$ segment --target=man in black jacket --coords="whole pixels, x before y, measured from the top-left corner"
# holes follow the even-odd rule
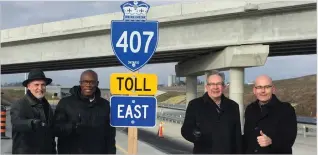
[[[74,86],[70,91],[71,95],[60,100],[55,110],[54,123],[55,134],[58,138],[58,153],[61,154],[116,154],[115,139],[116,132],[115,128],[110,126],[110,103],[101,97],[101,92],[98,86],[99,83],[97,74],[91,70],[87,70],[82,73],[80,79],[80,86]]]
[[[46,78],[44,74],[40,69],[34,69],[29,72],[28,79],[23,82],[23,86],[27,87],[27,94],[22,98],[16,102],[12,103],[10,113],[11,117],[12,131],[12,137],[13,141],[12,148],[12,154],[55,154],[56,152],[55,138],[53,134],[52,126],[53,112],[51,107],[48,102],[45,98],[46,86],[52,82],[52,79]]]
[[[275,92],[275,88],[270,77],[263,75],[256,78],[255,83],[253,90],[257,100],[253,102],[246,107],[245,114],[244,137],[244,152],[248,154],[292,154],[292,147],[295,141],[297,134],[297,121],[295,111],[291,104],[286,102],[281,102],[273,93]]]
[[[207,92],[203,96],[190,101],[187,108],[183,126],[182,125],[181,132],[182,136],[187,140],[194,143],[193,154],[237,154],[242,153],[242,138],[239,108],[238,104],[232,100],[229,99],[223,95],[223,91],[225,87],[223,77],[218,74],[209,74],[207,77],[207,83],[206,88]]]

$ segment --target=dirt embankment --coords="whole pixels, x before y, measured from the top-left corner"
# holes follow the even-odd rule
[[[24,96],[25,93],[24,89],[1,89],[1,104],[8,105],[13,102],[17,101],[19,99]],[[54,95],[50,93],[46,93],[45,97],[49,100],[52,99],[52,95]]]
[[[297,115],[302,116],[316,117],[316,107],[317,103],[316,94],[316,75],[311,75],[295,78],[282,80],[278,80],[273,82],[276,88],[276,94],[281,101],[289,102],[295,105]],[[185,87],[180,87],[175,88],[172,87],[168,88],[163,88],[160,90],[168,90],[169,92],[165,94],[159,95],[157,98],[158,102],[168,101],[167,100],[172,97],[178,96],[181,98],[185,96]],[[246,105],[255,100],[253,92],[253,85],[244,85],[244,104]],[[203,94],[204,88],[203,86],[198,86],[198,96],[201,96]],[[228,95],[229,91],[227,88],[224,93],[227,97]],[[185,104],[185,99],[180,103],[178,99],[178,104]]]

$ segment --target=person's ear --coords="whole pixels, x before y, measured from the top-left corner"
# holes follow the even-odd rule
[[[276,92],[276,88],[273,84],[272,89],[272,93],[275,94]]]
[[[253,87],[253,92],[255,96],[256,94],[256,89],[254,85]]]

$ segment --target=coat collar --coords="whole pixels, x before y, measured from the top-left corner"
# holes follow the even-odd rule
[[[42,99],[42,101],[41,101],[34,96],[30,91],[31,90],[27,90],[27,92],[25,96],[25,97],[30,105],[33,106],[34,106],[41,103],[42,102],[47,102],[47,101],[44,96]]]
[[[203,95],[203,99],[205,103],[211,104],[216,106],[216,104],[210,97],[207,92]],[[227,103],[228,100],[227,97],[226,98],[224,94],[221,95],[221,99],[220,108],[222,109],[226,108],[228,104]]]
[[[254,101],[252,104],[253,109],[255,109],[255,112],[259,114],[260,114],[258,120],[259,121],[267,117],[272,110],[277,106],[278,106],[281,101],[275,96],[277,95],[272,94],[272,96],[269,102],[261,106],[260,107],[259,100]]]
[[[74,86],[70,89],[70,93],[77,98],[82,101],[88,104],[85,104],[86,106],[91,107],[95,106],[100,99],[101,97],[101,91],[97,86],[96,89],[94,96],[94,100],[91,102],[89,98],[82,95],[81,91],[81,87],[78,85],[79,86]]]
[[[34,106],[38,104],[37,102],[33,100],[30,96],[26,94],[25,97],[25,98],[31,106]]]
[[[271,108],[277,105],[281,102],[274,93],[273,95],[272,93],[272,96],[269,102],[268,103],[263,105],[265,107]],[[255,105],[260,106],[259,104],[259,100],[258,99],[252,103]]]

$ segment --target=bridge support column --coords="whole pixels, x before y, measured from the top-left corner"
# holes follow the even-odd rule
[[[263,66],[265,63],[269,54],[269,45],[255,44],[249,45],[230,46],[220,51],[216,52],[211,52],[210,54],[198,57],[194,59],[189,60],[178,63],[175,67],[176,75],[179,76],[197,76],[204,75],[206,71],[217,70],[221,71],[230,69],[230,98],[237,102],[240,108],[240,116],[243,127],[244,123],[243,116],[244,116],[243,97],[244,73],[244,68],[251,67]]]
[[[197,97],[197,76],[187,76],[186,79],[186,104],[187,106],[189,102]]]
[[[230,79],[229,77],[230,82],[229,89],[229,98],[233,100],[238,103],[239,107],[240,114],[241,126],[242,131],[243,133],[244,121],[244,105],[243,101],[244,89],[244,68],[242,67],[238,67],[234,68],[234,67],[229,69],[229,73]]]
[[[172,81],[173,81],[172,77],[173,79],[172,75],[169,75],[168,78],[168,87],[171,87],[173,83]]]
[[[205,72],[204,81],[204,92],[206,92],[207,91],[205,86],[207,85],[207,77],[209,73],[210,72]]]

